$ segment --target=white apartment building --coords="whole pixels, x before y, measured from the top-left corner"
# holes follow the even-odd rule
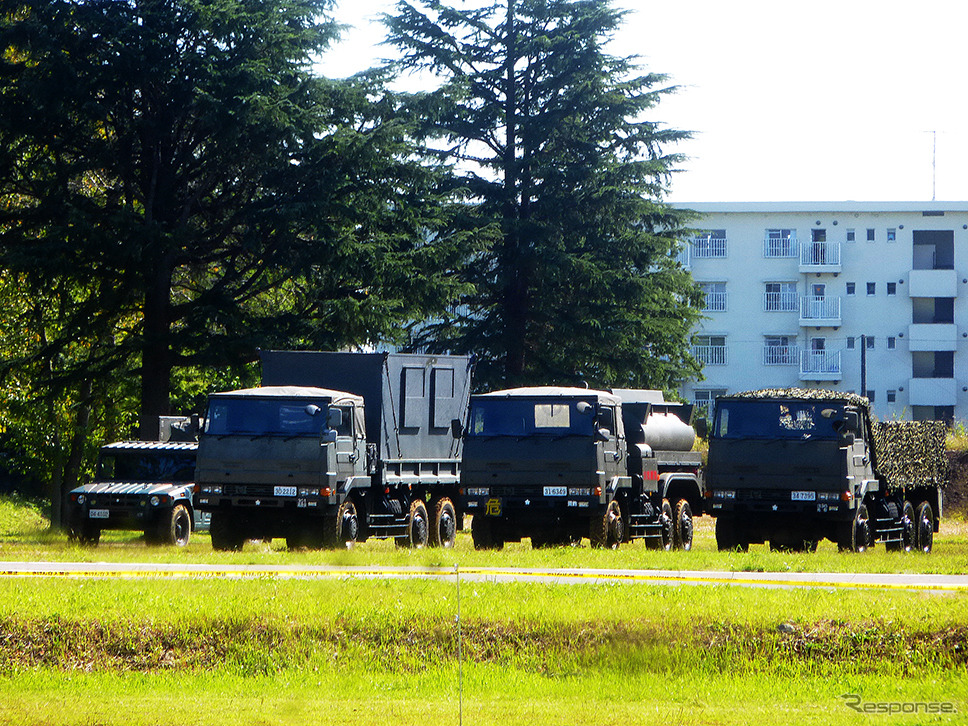
[[[879,418],[968,420],[968,202],[800,202],[792,203],[704,203],[676,205],[696,211],[702,216],[693,226],[701,230],[685,248],[680,260],[705,291],[705,318],[696,331],[694,354],[703,362],[705,380],[692,382],[680,389],[683,397],[705,408],[717,395],[767,387],[827,388],[868,395]]]

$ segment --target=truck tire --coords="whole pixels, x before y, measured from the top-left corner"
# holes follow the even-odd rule
[[[617,549],[624,538],[624,520],[619,503],[615,500],[611,500],[607,506],[604,515],[600,518],[592,518],[589,525],[589,536],[592,547],[600,548],[605,547],[612,549]]]
[[[854,518],[850,522],[844,523],[838,542],[839,547],[841,551],[849,550],[855,552],[864,552],[871,545],[871,528],[868,510],[866,505],[862,503],[857,507]]]
[[[934,530],[933,511],[931,505],[926,501],[922,501],[916,509],[915,522],[916,546],[919,551],[926,553],[930,553],[933,546],[933,538]]]
[[[721,516],[716,519],[715,533],[718,551],[736,551],[747,552],[749,548],[749,543],[742,540],[740,536],[740,531],[738,525],[733,517]]]
[[[913,505],[910,501],[904,500],[901,512],[902,540],[902,548],[904,552],[911,552],[917,545],[916,513]]]
[[[168,512],[163,515],[157,524],[154,535],[149,541],[159,544],[180,547],[186,546],[189,542],[192,529],[192,517],[186,505],[182,504],[177,504]]]
[[[504,543],[499,524],[495,519],[484,515],[473,515],[471,523],[472,537],[475,550],[499,550],[503,548]]]
[[[427,509],[423,501],[416,500],[411,503],[410,511],[407,523],[407,533],[406,542],[409,547],[414,548],[423,548],[428,544],[430,532],[430,524]]]
[[[675,523],[673,510],[669,500],[664,498],[661,503],[659,518],[659,522],[661,529],[661,545],[663,550],[669,551],[673,548]]]
[[[101,528],[88,522],[84,522],[76,531],[76,539],[81,546],[85,546],[96,547],[99,543],[101,532]]]
[[[691,550],[693,539],[693,525],[691,507],[686,499],[679,499],[675,508],[675,518],[673,532],[673,548],[686,551]]]
[[[452,548],[456,542],[457,522],[456,511],[451,498],[443,497],[435,501],[432,526],[430,532],[430,545],[434,547]]]
[[[210,525],[210,533],[213,549],[221,551],[241,551],[245,540],[243,535],[239,534],[231,515],[225,512],[216,511],[211,514]]]

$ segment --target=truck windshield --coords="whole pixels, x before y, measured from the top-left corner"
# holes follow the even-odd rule
[[[594,432],[594,417],[591,412],[581,413],[577,410],[579,401],[554,401],[527,399],[496,398],[476,400],[472,403],[468,436],[526,436],[535,434],[592,436]]]
[[[189,482],[194,480],[195,459],[194,454],[182,455],[170,453],[133,452],[102,452],[98,466],[98,479],[102,481],[110,480],[125,481],[156,481]]]
[[[283,435],[288,436],[317,435],[326,427],[328,403],[324,401],[263,399],[257,398],[220,398],[210,401],[206,418],[205,433],[215,435]]]
[[[819,439],[830,440],[837,439],[844,420],[844,405],[820,401],[752,401],[721,401],[717,403],[713,437],[723,439]]]

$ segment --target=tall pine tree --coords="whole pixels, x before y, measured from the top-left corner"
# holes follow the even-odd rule
[[[673,387],[699,370],[687,346],[690,331],[698,316],[696,286],[675,261],[682,215],[662,201],[668,180],[681,157],[667,150],[688,134],[666,128],[651,118],[660,99],[675,90],[661,74],[637,75],[634,59],[609,55],[605,49],[624,17],[605,0],[504,0],[471,3],[452,0],[400,0],[394,16],[385,16],[390,42],[401,51],[403,70],[436,73],[442,85],[424,98],[428,153],[450,159],[460,171],[456,183],[470,194],[479,228],[497,230],[495,244],[469,262],[466,274],[475,289],[448,318],[422,330],[422,345],[479,353],[478,379],[491,386],[547,382],[584,382],[596,385]]]

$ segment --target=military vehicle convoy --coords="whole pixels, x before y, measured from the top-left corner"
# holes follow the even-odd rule
[[[453,434],[454,424],[466,415],[472,371],[470,357],[405,354],[269,351],[261,353],[263,387],[210,395],[205,424],[200,437],[194,506],[211,514],[210,536],[215,550],[238,550],[246,540],[284,538],[290,548],[342,546],[369,538],[393,538],[401,546],[451,546],[463,522],[457,507],[462,441]]]
[[[472,396],[467,428],[463,431],[464,445],[461,482],[465,510],[472,515],[472,535],[476,549],[502,548],[504,543],[530,537],[533,547],[576,543],[587,536],[594,547],[618,547],[620,543],[641,538],[647,547],[691,549],[693,536],[692,515],[700,513],[703,500],[700,453],[691,451],[696,434],[690,423],[692,407],[666,402],[659,391],[624,390],[611,392],[574,388],[537,387],[511,389]]]
[[[787,389],[746,392],[717,398],[708,451],[706,511],[715,517],[718,549],[747,549],[749,544],[769,542],[773,549],[813,550],[824,537],[837,543],[842,550],[862,551],[881,541],[891,550],[930,552],[941,514],[941,491],[948,479],[944,424],[938,422],[874,421],[867,399],[853,394],[819,390]]]
[[[84,545],[98,545],[103,530],[143,530],[147,543],[186,546],[197,523],[192,500],[197,443],[193,440],[198,425],[177,417],[163,417],[161,429],[161,441],[127,441],[108,444],[101,447],[94,481],[76,488],[69,493],[67,524],[69,538]]]

